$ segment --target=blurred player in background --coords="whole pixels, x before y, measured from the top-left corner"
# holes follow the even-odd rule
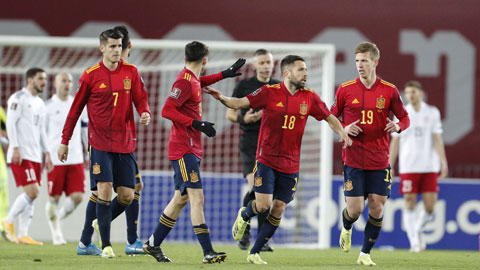
[[[368,42],[361,42],[355,49],[355,57],[356,67],[359,75],[357,79],[341,84],[336,93],[336,101],[330,110],[336,117],[342,117],[342,124],[346,132],[352,137],[353,143],[352,147],[343,149],[342,153],[344,182],[344,193],[347,207],[343,211],[343,225],[339,242],[341,249],[345,252],[349,252],[351,245],[352,225],[362,213],[365,207],[365,199],[368,198],[369,216],[364,232],[364,241],[357,263],[370,266],[375,265],[370,256],[370,252],[378,238],[382,225],[384,205],[391,191],[391,178],[388,153],[389,132],[403,132],[409,125],[408,113],[404,108],[398,89],[394,85],[383,80],[375,74],[379,62],[380,52],[375,44]],[[388,118],[391,111],[401,122],[395,123]]]
[[[3,108],[0,106],[0,144],[1,142],[0,149],[0,220],[3,220],[6,216],[8,212],[9,199],[8,194],[8,179],[7,166],[4,154],[4,149],[8,144],[6,129],[6,114]],[[4,229],[2,224],[0,222],[0,231],[4,237],[6,237]]]
[[[27,86],[16,92],[8,99],[7,122],[7,131],[10,145],[7,154],[7,162],[9,163],[16,182],[17,187],[22,186],[23,192],[15,200],[6,218],[2,221],[7,238],[11,241],[21,243],[19,244],[43,245],[43,243],[32,239],[28,234],[28,230],[31,223],[34,212],[34,207],[33,202],[37,197],[39,193],[39,186],[41,181],[42,159],[44,153],[47,170],[51,170],[52,165],[46,142],[45,123],[46,111],[44,101],[37,95],[45,90],[47,80],[47,76],[44,70],[37,68],[31,68],[26,72]],[[13,224],[14,220],[19,215],[18,236],[16,237]]]
[[[437,198],[438,189],[437,178],[445,178],[448,174],[448,165],[443,140],[441,134],[443,133],[440,112],[436,107],[426,104],[423,100],[424,91],[421,84],[416,81],[409,81],[405,86],[405,96],[408,102],[406,109],[409,115],[411,123],[410,128],[400,134],[396,133],[392,133],[392,140],[390,146],[390,165],[394,165],[399,154],[400,193],[404,195],[405,203],[405,207],[402,217],[410,244],[410,252],[418,252],[425,248],[424,244],[421,240],[422,229],[427,223],[433,219],[433,214],[434,208]],[[421,211],[420,217],[416,217],[415,212],[415,208],[417,201],[417,194],[421,193],[424,206],[424,210]]]
[[[87,130],[88,120],[85,110],[82,114],[81,119],[77,124],[71,139],[69,159],[63,163],[58,158],[56,154],[58,148],[60,144],[59,139],[69,110],[73,102],[73,97],[69,95],[73,87],[72,75],[66,72],[62,72],[56,75],[54,83],[55,93],[46,103],[46,115],[45,122],[47,137],[47,145],[54,165],[53,170],[48,172],[48,187],[49,199],[46,204],[45,208],[48,222],[52,235],[53,244],[56,245],[66,244],[60,226],[60,221],[72,213],[77,206],[82,200],[84,192],[84,181],[85,179],[84,168],[88,168],[88,161],[83,153],[87,153],[88,144],[87,140]],[[64,191],[67,197],[61,208],[57,210],[60,197]]]
[[[238,110],[228,108],[226,114],[227,119],[234,123],[239,123],[240,127],[243,132],[241,136],[239,145],[243,168],[243,176],[248,180],[248,190],[243,199],[243,207],[246,207],[250,201],[255,199],[255,194],[252,190],[253,184],[253,169],[255,165],[255,158],[257,150],[257,145],[260,127],[260,122],[262,114],[262,110],[254,110],[250,108],[246,108]],[[242,80],[237,84],[233,91],[232,97],[242,98],[266,84],[273,85],[281,82],[278,80],[271,78],[274,66],[274,61],[271,53],[264,49],[259,49],[255,52],[253,65],[255,68],[256,76]],[[237,243],[241,250],[245,250],[249,248],[250,242],[250,225],[248,225],[242,238]],[[259,232],[268,215],[268,211],[258,215],[258,230]],[[267,243],[262,247],[261,251],[274,251]]]
[[[140,116],[140,124],[149,125],[151,113],[148,104],[148,95],[140,75],[136,67],[121,60],[123,34],[113,29],[108,29],[100,34],[100,50],[103,55],[102,61],[84,71],[79,82],[79,89],[75,97],[63,130],[62,142],[58,150],[59,159],[64,162],[68,156],[68,143],[71,138],[77,121],[86,104],[89,118],[90,167],[91,190],[98,190],[96,201],[96,215],[102,243],[102,257],[107,258],[115,257],[110,241],[110,230],[112,217],[119,216],[132,201],[134,197],[135,178],[138,170],[134,154],[137,139],[132,102]],[[112,201],[112,188],[117,192],[118,196]]]
[[[202,121],[202,92],[201,87],[207,86],[226,78],[240,76],[236,71],[244,65],[246,59],[240,59],[226,70],[212,75],[200,77],[205,68],[208,61],[208,47],[202,43],[194,41],[185,45],[185,67],[178,75],[172,87],[170,95],[167,99],[162,110],[162,116],[173,122],[172,128],[169,139],[168,156],[174,170],[175,191],[173,197],[165,208],[159,220],[157,227],[144,246],[144,250],[159,262],[171,262],[169,258],[165,256],[160,246],[163,241],[175,224],[177,219],[185,205],[190,201],[192,226],[204,253],[203,263],[215,263],[224,261],[227,255],[223,252],[215,252],[212,246],[209,229],[204,218],[204,196],[202,182],[199,169],[203,151],[201,133],[205,133],[209,137],[214,137],[216,133],[213,123]]]
[[[307,67],[303,58],[295,55],[289,55],[281,60],[281,70],[284,77],[284,83],[263,86],[245,97],[241,98],[225,97],[218,90],[208,87],[204,90],[228,107],[234,109],[250,108],[254,109],[263,108],[260,132],[258,141],[257,160],[254,170],[254,184],[255,200],[250,201],[247,206],[239,209],[236,221],[232,229],[232,234],[235,240],[240,240],[251,218],[270,209],[267,221],[263,226],[250,253],[247,257],[247,262],[255,264],[268,264],[259,255],[261,249],[273,235],[280,224],[281,218],[287,204],[293,200],[298,181],[301,143],[308,116],[312,116],[319,121],[326,120],[332,129],[340,135],[345,147],[351,145],[351,141],[337,118],[331,114],[325,104],[314,91],[304,87],[307,80]]]

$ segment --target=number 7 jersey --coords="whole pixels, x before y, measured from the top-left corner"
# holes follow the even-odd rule
[[[290,174],[299,172],[300,152],[302,139],[308,116],[311,115],[319,121],[324,119],[330,115],[330,112],[324,103],[314,91],[306,88],[302,88],[293,95],[289,92],[283,83],[280,84],[266,85],[258,89],[247,96],[253,109],[263,108],[263,110],[256,157],[259,162],[272,168],[280,172]]]
[[[389,133],[384,130],[388,122],[387,120],[391,111],[400,121],[397,123],[402,131],[408,128],[410,122],[407,111],[405,109],[398,90],[394,85],[383,80],[377,76],[377,80],[370,89],[366,88],[359,78],[342,84],[338,89],[336,93],[336,100],[331,109],[332,114],[338,117],[343,116],[342,124],[344,127],[358,120],[357,125],[364,131],[356,136],[350,136],[353,142],[352,146],[342,150],[342,160],[348,166],[360,169],[373,170],[384,169],[388,167],[389,149]]]

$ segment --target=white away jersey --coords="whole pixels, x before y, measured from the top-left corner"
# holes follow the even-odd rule
[[[399,150],[399,173],[421,173],[440,172],[440,160],[437,152],[434,146],[433,138],[433,134],[440,134],[444,131],[442,129],[441,118],[439,110],[435,107],[422,102],[420,109],[417,113],[409,103],[406,108],[410,118],[410,127],[399,134],[397,133],[392,133],[392,137],[400,137]]]
[[[47,151],[46,144],[46,136],[44,123],[46,111],[44,102],[40,97],[32,95],[28,89],[24,88],[21,90],[16,92],[8,99],[7,122],[7,133],[9,140],[9,147],[7,153],[7,163],[11,163],[14,147],[19,147],[22,159],[28,160],[39,163],[42,163],[42,154]]]
[[[57,151],[59,146],[60,146],[63,127],[73,101],[73,97],[69,95],[66,101],[61,100],[55,93],[50,99],[45,102],[46,108],[46,120],[47,144],[48,151],[50,152],[51,160],[55,166],[60,165],[82,164],[84,162],[84,158],[81,134],[82,126],[86,126],[88,119],[85,109],[83,112],[80,119],[82,121],[77,121],[72,137],[69,144],[68,158],[65,162],[61,162],[58,158]]]

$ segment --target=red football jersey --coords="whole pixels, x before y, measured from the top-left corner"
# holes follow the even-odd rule
[[[352,146],[342,150],[342,160],[348,166],[361,169],[372,170],[384,169],[388,167],[389,151],[389,134],[384,130],[387,124],[387,119],[391,111],[400,121],[397,123],[400,127],[402,131],[408,128],[410,121],[396,86],[377,77],[376,83],[369,89],[366,88],[359,78],[342,84],[338,89],[336,93],[336,102],[331,108],[331,113],[338,117],[343,116],[342,125],[345,126],[360,119],[360,122],[356,124],[364,131],[356,136],[350,136],[353,142]]]
[[[290,174],[299,172],[300,155],[301,143],[308,116],[311,115],[320,121],[329,116],[330,112],[324,103],[315,92],[307,88],[301,89],[292,96],[283,83],[272,85],[266,85],[258,89],[247,96],[253,109],[263,108],[263,112],[262,117],[257,150],[257,160],[262,163],[280,172]]]
[[[194,73],[186,68],[184,68],[177,77],[171,89],[170,95],[167,99],[162,111],[162,116],[173,121],[169,139],[168,152],[168,156],[169,160],[177,160],[181,158],[186,154],[191,153],[201,159],[203,151],[202,146],[201,132],[192,126],[193,119],[201,121],[202,109],[202,92],[201,87],[207,86],[214,83],[223,78],[221,73],[206,76],[202,76],[199,80]]]
[[[79,81],[79,87],[70,110],[64,126],[62,138],[62,144],[68,144],[78,119],[86,104],[89,119],[88,126],[88,132],[89,144],[96,149],[102,151],[118,153],[130,153],[134,151],[136,146],[136,130],[133,112],[132,102],[134,103],[137,111],[140,115],[145,112],[151,114],[148,103],[148,95],[141,77],[135,66],[122,61],[120,61],[117,68],[113,71],[108,70],[102,62],[93,66],[84,71]]]

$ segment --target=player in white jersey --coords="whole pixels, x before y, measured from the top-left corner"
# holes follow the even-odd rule
[[[28,234],[28,230],[33,216],[34,210],[33,202],[39,193],[39,187],[41,178],[42,160],[44,152],[47,169],[51,169],[52,165],[46,144],[46,136],[44,123],[45,115],[45,104],[38,94],[43,92],[47,81],[47,76],[44,70],[37,68],[31,68],[26,72],[27,86],[16,92],[8,99],[7,122],[7,132],[10,144],[7,154],[7,163],[9,163],[16,182],[17,187],[22,186],[24,192],[17,197],[8,214],[2,221],[7,238],[11,241],[22,244],[41,245],[44,243],[32,239]],[[13,224],[14,220],[19,215],[18,237],[16,237]]]
[[[421,239],[421,233],[423,228],[433,217],[433,213],[438,191],[437,178],[442,178],[447,176],[448,172],[448,167],[443,140],[441,136],[442,132],[442,128],[440,112],[436,107],[426,104],[423,100],[423,90],[421,84],[415,81],[409,81],[405,87],[405,95],[408,102],[406,109],[410,117],[410,128],[404,131],[400,134],[396,133],[392,133],[392,138],[390,146],[390,163],[393,169],[398,154],[399,155],[400,193],[404,195],[405,203],[405,208],[403,212],[402,217],[410,244],[410,252],[418,252],[425,248],[425,246]],[[415,208],[417,201],[417,194],[421,193],[424,206],[424,210],[421,211],[420,217],[416,217],[415,212]]]
[[[48,172],[48,184],[49,200],[46,204],[46,212],[47,218],[52,235],[53,245],[59,245],[66,244],[60,226],[60,221],[72,213],[77,206],[82,200],[84,189],[84,183],[85,177],[84,170],[84,166],[88,168],[88,159],[84,158],[84,153],[87,153],[88,143],[87,132],[88,119],[85,110],[81,116],[81,121],[78,121],[69,146],[69,154],[68,158],[65,162],[61,162],[56,155],[57,150],[60,144],[61,135],[66,118],[73,102],[73,98],[70,94],[73,87],[73,76],[65,71],[56,75],[54,85],[56,92],[46,103],[46,130],[48,142],[47,145],[54,166],[52,170]],[[61,208],[57,210],[60,197],[64,191],[67,197]]]

